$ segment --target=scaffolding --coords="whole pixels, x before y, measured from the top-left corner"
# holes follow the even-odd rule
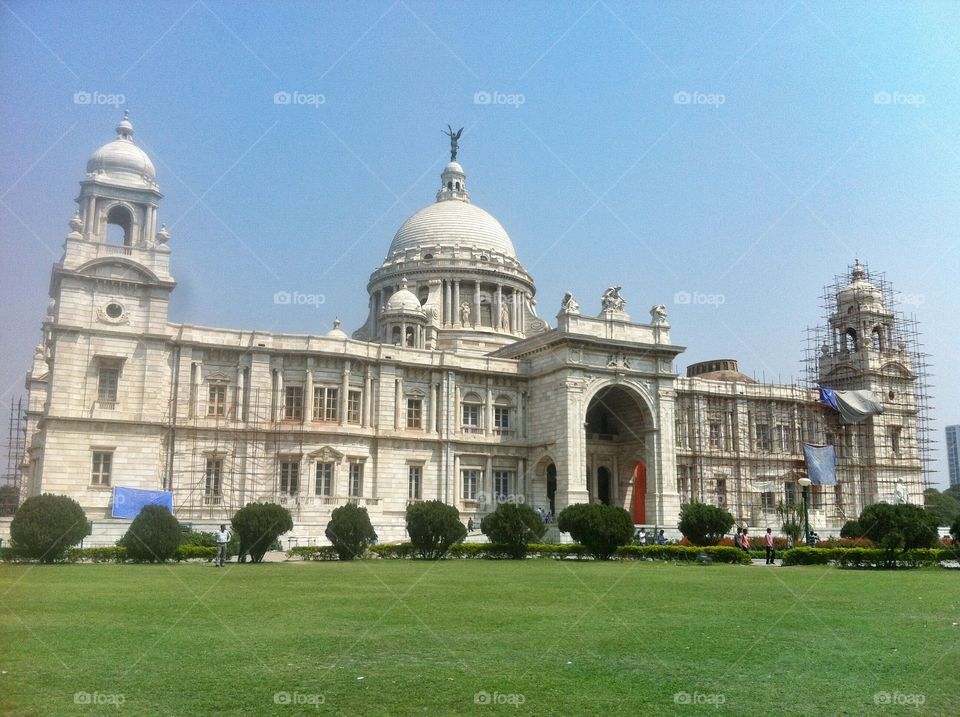
[[[25,455],[26,431],[26,415],[22,397],[18,397],[15,401],[11,401],[8,423],[8,429],[3,447],[6,456],[4,473],[0,481],[0,517],[13,515],[18,507],[21,485],[21,466]]]
[[[924,490],[933,483],[932,453],[935,442],[931,429],[930,372],[929,354],[925,352],[915,313],[899,309],[917,303],[894,289],[883,273],[870,271],[868,266],[857,261],[844,275],[838,275],[825,287],[821,296],[822,324],[808,329],[803,361],[807,386],[813,390],[818,386],[840,390],[866,388],[862,371],[867,368],[882,388],[885,415],[856,426],[841,424],[836,414],[828,414],[827,430],[842,438],[842,445],[838,446],[838,477],[858,486],[856,499],[863,505],[879,501],[896,502],[902,498],[898,484],[919,484]],[[881,306],[865,313],[885,319],[877,332],[848,335],[837,329],[843,319],[838,314],[840,292],[852,286],[850,278],[859,272],[870,287],[864,291],[879,291]],[[859,370],[836,370],[827,375],[826,368],[842,365],[836,358],[869,352],[866,359],[861,358]],[[912,503],[918,496],[910,495]]]

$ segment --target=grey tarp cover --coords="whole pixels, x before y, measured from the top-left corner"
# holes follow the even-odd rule
[[[835,391],[837,406],[844,423],[852,424],[859,423],[874,415],[883,414],[883,409],[879,400],[871,390],[855,390],[853,391]]]

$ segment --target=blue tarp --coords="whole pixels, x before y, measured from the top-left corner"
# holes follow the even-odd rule
[[[818,387],[819,394],[819,401],[839,412],[839,407],[837,403],[835,391],[833,389]]]
[[[173,510],[173,495],[171,491],[161,491],[138,489],[117,486],[113,488],[112,517],[132,519],[136,517],[144,506],[151,505],[164,505],[172,514]]]
[[[803,449],[807,470],[807,474],[812,483],[818,485],[836,485],[836,456],[834,446],[830,445],[814,445],[803,443]]]
[[[878,397],[868,390],[837,391],[833,389],[818,387],[819,397],[819,402],[830,407],[840,414],[842,423],[853,424],[862,422],[872,416],[882,414],[884,409]]]

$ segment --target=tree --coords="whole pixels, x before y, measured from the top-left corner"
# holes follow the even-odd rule
[[[10,526],[10,534],[13,545],[17,553],[25,557],[34,558],[46,563],[54,562],[62,557],[68,548],[80,542],[85,536],[90,534],[90,525],[80,504],[68,496],[47,494],[28,498],[16,512]]]
[[[126,556],[134,561],[164,562],[173,556],[180,544],[181,530],[178,522],[166,506],[156,505],[145,505],[133,520],[127,531],[117,544],[126,549]]]
[[[231,521],[233,529],[239,537],[242,555],[250,555],[252,562],[262,562],[263,557],[280,535],[291,530],[293,526],[291,514],[286,508],[274,503],[250,503],[236,512]]]
[[[862,511],[858,520],[862,531],[862,536],[871,539],[880,547],[885,549],[891,554],[899,549],[927,548],[936,546],[938,539],[937,520],[935,516],[918,506],[910,504],[893,505],[885,503],[877,503],[867,507]]]
[[[783,501],[779,501],[776,510],[778,516],[781,520],[781,528],[785,534],[793,540],[796,545],[800,539],[800,537],[803,532],[802,509],[795,504],[791,505],[786,505]]]
[[[607,560],[616,552],[617,548],[630,542],[634,528],[632,519],[627,511],[619,507],[600,504],[577,504],[566,507],[558,516],[558,526],[561,531],[569,533],[575,541],[585,546],[590,553],[598,560]]]
[[[950,493],[946,491],[941,492],[934,488],[930,488],[924,491],[925,503],[925,509],[936,517],[938,526],[949,526],[960,513],[960,500]]]
[[[406,512],[406,526],[411,541],[422,558],[433,559],[442,558],[451,545],[462,541],[467,536],[467,529],[460,521],[459,511],[453,506],[435,500],[415,503],[408,506]]]
[[[693,545],[700,546],[717,545],[723,537],[735,523],[733,516],[725,509],[697,502],[693,502],[682,505],[680,516],[679,528],[682,533]]]
[[[950,529],[950,533],[952,537],[955,544],[960,546],[960,514],[955,519]]]
[[[377,535],[372,526],[367,510],[352,503],[348,503],[333,511],[325,531],[325,535],[334,548],[340,560],[351,560],[358,557],[362,557],[368,546],[377,540]]]
[[[481,531],[494,543],[502,546],[513,559],[521,559],[525,557],[528,544],[539,541],[544,535],[546,528],[542,520],[529,505],[515,503],[502,503],[495,510],[484,517],[481,522]]]

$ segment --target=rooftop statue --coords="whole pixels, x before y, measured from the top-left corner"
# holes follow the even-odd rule
[[[606,288],[601,298],[602,306],[602,310],[623,311],[626,303],[620,293],[621,285]]]
[[[464,128],[462,127],[455,132],[448,123],[448,132],[442,132],[450,138],[450,161],[453,162],[457,160],[458,142],[462,134]]]

